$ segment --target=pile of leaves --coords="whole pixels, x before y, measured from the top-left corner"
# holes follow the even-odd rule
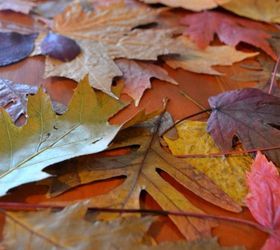
[[[19,12],[32,20],[32,25],[19,25],[10,21],[0,27],[0,65],[4,70],[11,64],[19,65],[21,61],[39,57],[44,59],[44,79],[65,78],[75,81],[77,85],[71,100],[66,106],[49,97],[47,85],[33,86],[29,82],[22,83],[0,78],[0,135],[0,195],[7,197],[31,182],[33,186],[44,185],[48,187],[46,202],[42,204],[0,202],[1,211],[5,217],[2,245],[4,249],[152,249],[243,249],[243,245],[230,248],[222,247],[211,231],[220,223],[233,223],[252,227],[269,235],[262,249],[280,249],[280,219],[279,215],[280,193],[280,179],[279,175],[280,159],[280,95],[278,70],[280,46],[278,29],[280,5],[278,1],[228,0],[141,0],[64,0],[58,1],[0,0],[0,10],[6,13]],[[182,92],[201,111],[174,122],[172,115],[167,111],[172,100],[163,99],[163,105],[150,113],[139,107],[149,88],[158,89],[155,78],[170,84],[180,90],[180,83],[170,71],[177,72],[181,69],[196,74],[210,75],[215,79],[235,82],[235,88],[209,97],[207,109],[187,94]],[[118,185],[107,192],[89,197],[64,201],[58,198],[63,194],[89,183],[95,183],[113,179],[123,180]],[[173,242],[157,243],[150,232],[159,219],[155,216],[168,216],[184,240]],[[249,209],[256,222],[224,216],[209,214],[171,183],[176,183],[206,203],[219,207],[221,211],[239,214],[245,206]],[[159,210],[143,209],[143,194],[149,195],[157,204]],[[136,111],[127,118],[114,123],[110,121],[129,107],[134,106]],[[243,61],[239,66],[243,69],[236,74],[225,73],[237,63]],[[241,82],[254,82],[254,87],[239,88]]]

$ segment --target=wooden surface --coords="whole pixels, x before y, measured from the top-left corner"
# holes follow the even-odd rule
[[[172,70],[166,66],[165,67],[173,78],[180,84],[176,86],[153,79],[152,89],[147,91],[140,104],[140,108],[145,108],[149,111],[159,108],[162,104],[162,100],[165,96],[169,98],[168,110],[172,115],[175,120],[202,110],[194,102],[198,103],[207,109],[208,105],[207,100],[209,96],[228,90],[253,85],[249,83],[240,85],[239,83],[223,78],[212,77],[188,72],[181,70]],[[74,81],[60,78],[43,79],[44,57],[37,56],[6,67],[0,67],[0,77],[9,79],[18,82],[27,83],[33,85],[42,85],[46,88],[52,99],[67,104],[71,97],[76,84]],[[267,236],[263,233],[253,228],[241,225],[230,223],[221,223],[213,230],[213,234],[219,237],[220,243],[225,246],[243,245],[250,249],[259,249]],[[107,192],[122,182],[122,179],[115,179],[111,180],[81,186],[66,193],[53,200],[71,200],[86,198],[99,194]],[[201,199],[186,189],[166,174],[162,176],[198,207],[210,214],[234,216],[240,218],[252,220],[250,213],[244,208],[243,212],[239,214],[230,213],[216,207]],[[13,201],[35,203],[46,201],[45,193],[48,189],[44,186],[39,187],[32,184],[28,184],[16,189],[8,195],[0,199],[0,201]],[[169,219],[165,217],[161,217],[152,227],[150,231],[157,241],[176,240],[183,238]],[[32,24],[29,18],[19,14],[15,14],[11,12],[0,12],[0,20],[7,20],[24,24]],[[137,110],[132,104],[125,110],[120,112],[111,122],[117,123],[123,120]],[[153,199],[147,194],[143,194],[142,199],[142,206],[148,208],[159,208]],[[233,74],[239,70],[238,66],[230,68],[218,68],[227,74]],[[122,96],[123,99],[130,100],[128,96]],[[194,101],[191,100],[185,96],[191,97]],[[0,224],[3,225],[3,217]]]

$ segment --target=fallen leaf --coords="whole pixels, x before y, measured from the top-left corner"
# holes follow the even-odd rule
[[[181,23],[188,26],[186,29],[184,34],[189,36],[197,45],[200,49],[206,48],[213,39],[216,33],[220,40],[221,41],[228,45],[235,46],[242,42],[252,45],[263,50],[274,59],[276,60],[277,57],[276,54],[271,47],[268,40],[272,36],[264,30],[264,26],[260,23],[245,19],[214,11],[207,11],[199,13],[188,14],[182,19]]]
[[[278,0],[268,0],[264,1],[260,0],[235,0],[231,1],[227,2],[222,7],[239,15],[247,17],[253,19],[270,23],[280,23],[280,18],[279,14],[280,10],[280,4]]]
[[[38,90],[39,89],[35,86],[27,85],[28,84],[16,83],[15,82],[5,79],[0,79],[0,106],[6,109],[6,111],[10,116],[14,122],[18,119],[21,115],[26,113],[27,95],[30,94],[35,94]]]
[[[264,250],[280,249],[280,215],[279,211],[280,197],[280,179],[278,171],[276,167],[273,163],[268,161],[265,156],[258,152],[255,160],[250,171],[247,176],[247,181],[249,188],[249,193],[247,198],[246,203],[250,211],[255,219],[271,233],[269,237],[262,248]]]
[[[199,73],[215,75],[221,75],[221,73],[212,68],[212,66],[219,65],[227,66],[239,61],[241,61],[247,58],[256,56],[259,53],[248,53],[239,51],[234,48],[230,46],[209,46],[203,50],[197,48],[197,46],[186,37],[181,36],[179,39],[185,46],[185,50],[181,50],[180,56],[165,57],[164,60],[169,66],[176,69],[181,68],[192,72]]]
[[[36,5],[36,3],[31,0],[8,0],[10,1],[4,0],[0,0],[0,10],[11,10],[17,12],[19,12],[25,14],[29,14],[29,13]]]
[[[47,33],[49,34],[45,37],[40,45],[42,54],[47,55],[56,59],[58,59],[64,62],[70,61],[74,59],[76,56],[80,54],[81,50],[78,44],[73,40],[67,37],[58,34],[52,33]]]
[[[52,180],[50,192],[54,194],[58,194],[79,185],[96,181],[108,179],[115,177],[125,176],[126,178],[123,183],[111,191],[103,195],[92,197],[89,205],[100,207],[133,208],[140,208],[140,193],[145,190],[159,205],[164,210],[187,211],[191,212],[204,213],[196,207],[184,196],[163,179],[159,173],[162,171],[167,173],[182,185],[200,197],[218,206],[231,211],[240,211],[240,206],[215,185],[209,178],[199,171],[195,169],[184,161],[173,156],[161,148],[158,133],[160,131],[162,115],[150,121],[127,129],[120,132],[118,136],[114,141],[111,148],[120,148],[134,145],[140,147],[126,155],[106,157],[93,157],[89,156],[76,158],[61,165],[45,170],[48,172],[57,175]],[[186,239],[191,240],[199,238],[203,235],[210,235],[210,229],[213,225],[211,222],[193,218],[188,218],[178,217],[170,215],[171,219]]]
[[[241,205],[244,205],[244,199],[247,194],[247,188],[245,178],[245,174],[253,162],[249,156],[235,155],[230,156],[218,157],[210,157],[187,158],[185,161],[204,173],[212,180],[226,193],[233,199]],[[205,122],[193,121],[185,121],[177,126],[177,131],[179,138],[175,140],[172,140],[166,137],[163,138],[167,143],[170,150],[175,156],[186,155],[207,155],[220,152],[218,148],[211,137],[207,132],[206,127],[207,126]]]
[[[125,85],[123,92],[127,94],[132,97],[135,101],[135,105],[138,106],[141,98],[143,95],[145,90],[151,88],[151,81],[150,83],[151,78],[155,78],[175,84],[178,84],[175,80],[168,76],[168,72],[162,68],[152,63],[136,61],[124,59],[119,59],[115,62],[122,72]]]
[[[280,125],[280,98],[266,93],[258,89],[248,88],[225,92],[213,97],[209,97],[209,103],[212,109],[211,115],[208,121],[208,125],[207,129],[216,143],[222,151],[229,151],[232,149],[233,141],[233,137],[237,136],[246,150],[267,148],[275,146],[279,146],[280,138],[280,130],[276,127]],[[280,164],[280,150],[269,150],[264,153],[277,164]]]
[[[127,219],[119,219],[108,222],[97,221],[92,223],[84,219],[88,208],[82,203],[80,204],[75,204],[66,208],[59,212],[52,213],[48,210],[27,213],[21,212],[6,212],[6,222],[4,228],[3,244],[8,249],[13,250],[27,248],[31,250],[46,249],[51,249],[55,250],[62,249],[88,250],[123,249],[133,249],[142,243],[145,234],[153,221],[151,217],[146,217],[140,218],[134,217]]]
[[[85,220],[87,208],[83,203],[78,203],[65,208],[59,212],[52,213],[48,210],[35,212],[17,212],[6,212],[6,222],[4,228],[4,238],[2,244],[7,248],[11,250],[27,247],[31,250],[44,249],[51,249],[55,250],[60,249],[93,250],[103,250],[116,249],[129,250],[133,249],[138,250],[198,250],[204,249],[213,250],[242,250],[242,247],[221,247],[218,243],[216,238],[210,238],[189,242],[184,241],[170,242],[166,242],[156,245],[152,243],[152,239],[146,234],[154,219],[146,216],[141,218],[135,217],[116,219],[108,222],[102,221],[96,221],[92,222]]]
[[[76,40],[87,39],[95,41],[99,41],[106,44],[113,44],[119,40],[124,35],[130,32],[134,27],[145,24],[155,22],[159,11],[146,7],[140,6],[137,8],[130,8],[121,2],[107,6],[107,8],[98,9],[92,12],[85,12],[80,4],[75,3],[70,5],[60,14],[54,17],[54,21],[52,29],[56,32]]]
[[[62,0],[56,1],[58,0],[51,0],[53,1],[48,1],[37,4],[38,5],[33,8],[33,12],[41,16],[48,18],[52,18],[54,17],[65,10],[65,8],[74,0]]]
[[[22,127],[16,127],[6,112],[2,110],[0,118],[0,127],[1,135],[0,152],[1,164],[0,171],[1,175],[0,180],[0,195],[4,195],[8,190],[21,184],[43,179],[49,175],[41,171],[44,167],[67,159],[104,150],[115,136],[121,127],[121,125],[110,125],[107,121],[111,116],[121,109],[124,105],[113,98],[101,93],[95,93],[90,87],[86,78],[78,86],[66,113],[61,116],[57,116],[52,109],[49,98],[41,89],[36,95],[29,97],[28,108],[28,122]]]
[[[82,51],[74,60],[65,63],[48,57],[46,58],[44,78],[58,76],[66,77],[74,80],[78,82],[82,80],[87,74],[88,76],[90,85],[97,89],[101,90],[109,95],[114,96],[111,90],[112,80],[116,76],[120,76],[123,74],[114,62],[110,57],[105,47],[100,42],[96,42],[88,40],[81,41],[77,41]]]
[[[224,4],[232,0],[187,0],[140,0],[146,3],[152,4],[159,3],[165,4],[165,5],[173,7],[181,7],[189,10],[196,11],[200,11],[202,10],[214,8],[222,4]]]
[[[0,66],[5,66],[19,61],[29,56],[31,53],[34,47],[34,43],[37,36],[37,34],[33,34],[25,35],[13,32],[8,32],[6,33],[0,32]]]

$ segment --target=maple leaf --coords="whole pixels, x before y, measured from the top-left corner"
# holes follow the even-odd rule
[[[19,61],[29,56],[31,53],[34,47],[34,43],[37,36],[37,34],[31,34],[25,35],[14,32],[8,32],[6,33],[0,32],[0,66],[5,66]]]
[[[0,10],[11,10],[17,12],[19,12],[25,14],[29,14],[29,13],[36,5],[36,3],[30,0],[8,0],[10,1],[4,0],[0,0]]]
[[[36,95],[29,97],[28,108],[28,122],[22,127],[16,127],[12,122],[6,112],[2,110],[0,118],[0,129],[1,133],[0,154],[1,161],[0,172],[0,195],[4,195],[8,190],[21,184],[42,179],[49,175],[40,171],[50,164],[56,163],[74,157],[101,151],[105,149],[114,137],[121,127],[121,125],[110,125],[107,121],[111,116],[121,109],[124,105],[113,98],[101,93],[95,93],[90,87],[86,79],[79,84],[67,111],[63,116],[57,116],[52,109],[48,96],[41,89]]]
[[[201,49],[206,47],[214,38],[214,34],[217,34],[220,40],[226,44],[233,46],[235,46],[241,42],[247,43],[263,50],[274,59],[277,58],[276,54],[271,47],[268,40],[271,36],[270,34],[264,31],[264,26],[259,23],[241,18],[213,11],[207,11],[200,13],[188,14],[180,21],[185,25],[189,25],[186,29],[184,34],[189,36]]]
[[[168,76],[168,72],[162,68],[152,63],[136,61],[123,59],[119,59],[115,62],[122,72],[125,85],[123,92],[127,94],[132,97],[135,101],[135,105],[138,106],[141,98],[143,95],[145,90],[151,87],[150,79],[155,78],[175,84],[177,84],[177,82]]]
[[[250,211],[255,219],[270,232],[270,236],[267,240],[261,250],[268,250],[275,249],[275,250],[280,248],[280,212],[279,214],[280,195],[279,191],[280,185],[280,179],[278,171],[276,167],[272,162],[268,162],[264,155],[258,152],[255,160],[250,171],[247,176],[247,181],[249,188],[249,193],[247,198],[246,203]]]
[[[135,145],[140,147],[129,154],[115,157],[101,157],[95,158],[90,156],[76,158],[66,163],[62,166],[51,168],[45,171],[56,174],[57,178],[52,179],[50,184],[52,193],[58,194],[76,186],[90,182],[122,176],[126,176],[125,181],[119,186],[104,195],[92,197],[90,205],[101,207],[134,208],[139,208],[140,204],[140,192],[145,191],[151,195],[163,210],[189,211],[203,213],[159,175],[158,171],[161,170],[167,173],[184,186],[202,198],[218,206],[231,211],[240,211],[240,206],[236,203],[215,185],[209,178],[182,160],[174,157],[161,148],[158,133],[164,125],[162,121],[165,117],[159,116],[153,120],[127,129],[120,132],[113,144],[111,148],[120,148]],[[213,224],[197,219],[180,218],[170,215],[171,219],[185,237],[190,240],[196,239],[204,235],[210,235],[210,229]]]
[[[21,115],[26,113],[26,109],[27,97],[28,94],[34,94],[38,91],[38,87],[20,83],[16,83],[6,79],[0,79],[0,106],[6,109],[7,112],[11,117],[13,121],[16,121]]]
[[[241,140],[242,144],[246,150],[267,148],[275,146],[279,146],[280,136],[280,130],[275,127],[280,125],[280,98],[275,96],[270,95],[258,89],[248,88],[225,92],[213,97],[209,97],[209,103],[212,109],[211,115],[208,121],[208,125],[207,129],[221,150],[226,151],[230,151],[233,143],[233,137],[236,136]],[[270,150],[265,152],[276,164],[280,164],[280,150]]]
[[[251,18],[252,19],[263,21],[270,23],[280,23],[280,19],[279,15],[280,9],[280,5],[279,1],[275,0],[268,0],[264,1],[260,0],[236,0],[232,1],[229,1],[229,2],[222,5],[222,7],[239,15]]]
[[[59,212],[52,213],[48,210],[36,212],[17,212],[6,212],[6,222],[4,228],[3,245],[9,249],[18,249],[26,246],[29,250],[46,249],[51,249],[55,250],[60,249],[92,250],[94,248],[95,250],[116,249],[129,250],[133,249],[138,250],[186,250],[197,249],[220,250],[240,250],[245,248],[240,247],[224,248],[219,245],[216,238],[208,238],[190,242],[182,241],[161,243],[157,245],[152,244],[152,239],[146,233],[154,219],[146,216],[141,218],[135,217],[116,219],[108,222],[102,221],[97,221],[91,222],[85,219],[86,212],[87,208],[85,202],[72,205]]]
[[[120,76],[123,74],[108,54],[106,48],[101,43],[88,40],[84,40],[82,41],[77,41],[82,51],[82,53],[73,60],[69,62],[64,62],[48,57],[46,58],[45,69],[44,77],[60,76],[69,78],[77,81],[78,82],[82,80],[87,74],[88,76],[90,85],[97,89],[101,90],[109,95],[114,96],[111,90],[112,80],[115,76]]]
[[[256,56],[259,53],[247,53],[239,51],[232,47],[228,46],[209,46],[203,50],[197,48],[197,46],[186,37],[181,36],[179,39],[184,45],[185,47],[184,51],[183,48],[179,56],[165,57],[164,60],[169,66],[176,69],[181,68],[192,72],[199,73],[215,75],[221,75],[221,73],[212,68],[212,66],[219,65],[231,65],[236,62],[241,61],[247,58]]]
[[[172,7],[180,7],[194,11],[199,11],[207,9],[209,9],[217,7],[217,6],[228,2],[232,0],[187,0],[189,1],[181,0],[140,0],[146,3],[153,4],[157,3],[161,3]]]
[[[206,157],[200,157],[196,158],[194,157],[186,158],[185,161],[204,173],[212,180],[226,193],[233,199],[240,204],[244,204],[244,198],[247,193],[247,188],[245,180],[245,172],[250,168],[252,161],[249,156],[235,156],[237,155],[222,157],[207,157],[207,155],[219,152],[219,148],[215,144],[212,138],[207,132],[205,122],[193,121],[185,121],[177,126],[178,138],[179,139],[173,140],[165,136],[164,139],[167,143],[170,150],[175,156],[186,155],[205,155]]]

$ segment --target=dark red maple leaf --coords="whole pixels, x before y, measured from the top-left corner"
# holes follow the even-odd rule
[[[276,250],[280,249],[280,177],[277,169],[272,162],[268,162],[264,155],[263,156],[259,151],[252,166],[251,171],[247,176],[247,183],[249,187],[249,193],[246,200],[246,203],[250,211],[257,222],[266,228],[270,235],[261,250]]]
[[[181,23],[188,26],[185,30],[184,34],[189,36],[200,48],[205,48],[214,38],[214,36],[216,33],[220,40],[226,44],[230,45],[235,46],[241,42],[244,42],[259,48],[264,51],[274,59],[276,60],[277,58],[276,54],[271,47],[268,40],[272,35],[264,31],[264,25],[257,22],[234,16],[229,14],[225,14],[213,11],[205,11],[200,13],[188,14],[181,20]]]
[[[211,115],[208,121],[208,131],[222,151],[229,151],[232,149],[233,139],[234,135],[238,137],[246,150],[276,147],[280,145],[280,130],[276,127],[280,125],[280,98],[266,93],[258,89],[250,88],[243,89],[225,92],[213,97],[209,97],[209,103],[212,109]],[[280,150],[266,150],[266,155],[277,164],[280,166]]]

